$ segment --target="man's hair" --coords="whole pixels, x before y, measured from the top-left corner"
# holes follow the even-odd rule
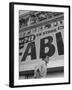
[[[44,60],[46,58],[44,57],[41,59]]]
[[[46,56],[42,58],[43,60],[47,57],[50,58],[48,57],[50,56]]]
[[[48,58],[49,58],[49,56],[45,56]]]

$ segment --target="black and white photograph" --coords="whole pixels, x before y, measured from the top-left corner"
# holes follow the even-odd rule
[[[19,78],[21,79],[38,78],[45,78],[60,77],[64,77],[64,41],[63,43],[64,39],[64,13],[62,12],[54,12],[38,11],[23,11],[25,10],[21,11],[20,9],[19,14]]]
[[[10,3],[10,19],[11,19],[10,23],[11,23],[10,27],[12,27],[9,29],[13,30],[10,38],[15,41],[13,41],[11,42],[13,46],[14,49],[10,49],[12,50],[11,57],[13,57],[10,61],[10,87],[19,86],[31,86],[48,85],[65,84],[69,84],[70,82],[70,63],[69,52],[70,54],[69,47],[69,35],[70,30],[69,23],[70,23],[69,19],[70,19],[69,15],[70,11],[69,12],[70,8],[71,7],[67,6],[54,5],[36,4],[18,3]],[[12,75],[11,73],[12,71]]]

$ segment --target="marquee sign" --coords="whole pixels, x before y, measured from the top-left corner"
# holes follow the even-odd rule
[[[50,60],[60,60],[64,59],[64,23],[63,19],[61,20],[56,21],[58,20],[54,21],[56,22],[49,23],[45,25],[44,23],[43,25],[33,28],[32,28],[26,31],[20,32],[19,43],[19,50],[20,66],[20,71],[24,71],[25,69],[27,70],[34,69],[34,65],[36,65],[43,57],[48,56],[49,56]],[[26,68],[21,68],[25,66],[26,66]],[[32,66],[31,68],[29,67]]]

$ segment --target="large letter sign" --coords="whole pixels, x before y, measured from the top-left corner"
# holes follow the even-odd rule
[[[27,47],[23,56],[22,61],[25,61],[27,56],[30,55],[31,56],[31,60],[36,59],[36,51],[35,46],[35,42],[31,42],[33,43],[29,43]],[[29,52],[29,49],[31,49],[31,52]]]
[[[57,33],[56,34],[56,38],[57,42],[58,52],[59,55],[63,55],[64,53],[64,47],[62,37],[61,32]]]
[[[64,39],[63,41],[64,37],[64,25],[63,23],[61,24],[58,20],[58,23],[55,27],[55,25],[52,27],[48,28],[44,28],[46,26],[41,26],[43,27],[43,31],[42,28],[41,30],[39,25],[39,29],[38,29],[37,25],[34,29],[34,26],[32,30],[30,29],[31,32],[28,34],[28,30],[24,31],[24,33],[22,32],[20,33],[19,50],[19,59],[20,67],[20,71],[34,69],[35,65],[43,58],[47,56],[49,56],[50,60],[56,61],[56,60],[58,61],[59,59],[59,61],[64,59],[64,41],[63,43]],[[35,29],[35,33],[34,31]],[[25,32],[25,36],[24,34]]]
[[[49,37],[46,37],[40,40],[40,58],[46,57],[47,56],[51,57],[54,53],[55,52],[55,48],[53,44],[52,45],[53,40],[52,36],[47,36]],[[49,49],[49,50],[46,54],[45,52],[45,48],[48,47]],[[45,41],[46,40],[49,42],[45,43]]]

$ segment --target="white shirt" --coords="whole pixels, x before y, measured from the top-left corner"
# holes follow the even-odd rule
[[[40,76],[41,77],[46,77],[47,73],[47,66],[45,62],[45,61],[42,60],[42,61],[38,63],[35,67],[34,72],[34,77],[37,78],[37,70],[39,70]]]

